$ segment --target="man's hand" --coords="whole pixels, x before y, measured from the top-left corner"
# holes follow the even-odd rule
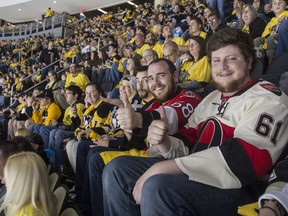
[[[88,128],[88,129],[80,131],[77,135],[77,140],[80,141],[84,138],[88,139],[89,137],[89,135],[92,129]]]
[[[52,119],[49,124],[51,126],[56,126],[58,122],[54,119]]]
[[[115,140],[115,138],[106,134],[104,135],[102,135],[97,141],[93,142],[99,146],[108,147],[109,147],[109,141],[111,140]]]
[[[40,103],[39,102],[34,100],[32,103],[32,106],[33,112],[38,112],[40,107]]]
[[[124,92],[121,93],[121,98],[123,105],[123,107],[120,107],[117,111],[117,119],[121,129],[125,131],[131,132],[134,128],[143,126],[142,125],[142,116],[141,114],[134,111],[131,104],[128,99],[127,94]]]
[[[167,119],[165,110],[163,106],[160,106],[159,109],[161,119],[152,121],[151,125],[149,126],[147,140],[150,144],[154,145],[158,145],[163,143],[167,138],[168,126],[168,119]]]
[[[278,203],[277,205],[277,201],[273,200],[266,200],[262,208],[259,209],[259,216],[269,216],[274,214],[274,216],[276,212],[278,216],[279,214],[279,216],[284,215],[285,209]]]
[[[77,109],[76,104],[72,106],[70,106],[70,111],[73,116],[73,117],[77,117]]]
[[[152,121],[151,125],[150,125],[148,130],[147,141],[152,145],[157,145],[161,153],[166,153],[170,150],[171,146],[171,143],[168,134],[168,120],[166,116],[165,108],[162,106],[160,106],[159,109],[160,114],[160,118],[161,119]]]

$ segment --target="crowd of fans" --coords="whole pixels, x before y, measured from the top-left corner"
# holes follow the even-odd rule
[[[28,172],[43,175],[43,165],[37,154],[56,172],[61,173],[64,182],[74,182],[69,195],[70,202],[76,203],[84,215],[232,215],[236,215],[238,206],[257,201],[267,185],[267,181],[258,181],[270,173],[277,161],[284,158],[288,120],[287,97],[278,86],[266,81],[249,78],[257,61],[267,67],[273,60],[288,52],[288,0],[254,1],[235,0],[231,2],[220,0],[201,1],[195,0],[170,1],[166,0],[163,5],[141,4],[133,10],[117,8],[115,15],[111,12],[91,18],[83,16],[73,34],[67,38],[55,38],[50,34],[0,42],[0,87],[2,92],[0,96],[0,128],[1,138],[6,145],[0,145],[0,177],[5,179],[7,191],[2,188],[0,192],[5,198],[1,209],[8,215],[41,212],[45,215],[53,215],[53,197],[47,190],[47,183],[26,185],[21,183],[14,188],[7,182],[15,180],[15,172],[19,172],[18,180],[28,178],[17,169],[17,160],[26,160],[39,166]],[[287,185],[278,182],[288,182],[286,160],[276,167],[270,180],[270,185],[259,201],[260,215],[288,215],[288,200]],[[23,191],[26,199],[12,196],[26,187],[38,187],[43,189],[39,195]],[[240,207],[238,213],[242,215],[256,215],[255,204],[249,213],[245,213],[247,206]],[[207,96],[206,88],[213,85],[217,90]],[[31,144],[19,146],[26,138]],[[20,153],[29,150],[37,153]],[[26,166],[33,166],[27,162]]]

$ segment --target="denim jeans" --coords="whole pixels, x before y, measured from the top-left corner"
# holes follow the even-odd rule
[[[136,182],[141,175],[151,166],[156,163],[165,159],[157,158],[149,158],[131,157],[118,157],[114,159],[109,163],[105,167],[103,173],[102,181],[103,189],[103,195],[104,215],[122,215],[120,216],[128,215],[135,216],[140,215],[140,206],[136,204],[132,195],[132,192]]]
[[[189,180],[187,175],[183,174],[179,175],[163,174],[153,176],[146,180],[143,186],[141,200],[141,205],[136,204],[132,195],[133,189],[138,178],[151,166],[159,161],[164,160],[159,158],[119,157],[110,162],[104,169],[103,178],[103,194],[105,215],[132,215],[151,216],[182,215],[205,216],[211,215],[220,216],[230,216],[237,215],[237,206],[258,200],[256,196],[252,198],[250,190],[242,189],[221,189]]]
[[[103,170],[105,166],[105,164],[100,154],[101,152],[106,151],[116,151],[117,149],[108,148],[104,149],[100,149],[97,147],[95,147],[99,149],[96,151],[97,150],[93,147],[90,151],[94,150],[93,154],[90,154],[90,158],[87,159],[88,167],[89,180],[90,186],[89,184],[90,195],[91,203],[90,201],[93,216],[100,216],[104,215],[103,206],[103,201],[102,176]]]
[[[34,124],[29,126],[29,131],[32,133],[36,133],[40,135],[40,131],[41,127],[45,127],[45,125],[41,124]],[[45,148],[48,146],[43,147]]]
[[[98,197],[100,194],[101,198],[100,201],[102,204],[102,184],[93,179],[90,183],[90,175],[91,173],[89,167],[89,162],[94,161],[94,155],[99,155],[100,162],[102,160],[99,153],[104,151],[115,150],[110,148],[100,146],[90,147],[94,143],[90,140],[85,141],[81,141],[78,146],[77,150],[76,163],[75,189],[76,195],[77,193],[77,198],[80,202],[81,212],[82,210],[83,215],[91,215],[91,202],[90,196],[94,197],[94,196]],[[97,189],[100,185],[100,192],[99,194],[99,190],[94,190],[90,189],[90,185],[94,185]],[[103,168],[101,164],[101,172],[100,179],[101,177]],[[98,208],[96,206],[96,212],[98,212]],[[95,200],[97,205],[98,201],[99,200]],[[103,215],[102,213],[97,215]],[[95,209],[93,205],[92,206]]]
[[[288,20],[285,20],[281,22],[278,29],[278,42],[276,50],[276,57],[281,56],[283,53],[288,52]]]
[[[215,9],[216,10],[218,10],[220,18],[222,21],[225,18],[224,7],[225,0],[210,0],[209,2],[209,6]]]
[[[57,127],[51,126],[46,126],[42,125],[44,126],[40,127],[39,131],[39,135],[41,136],[43,140],[44,146],[48,148],[49,146],[49,140],[50,136],[49,138],[50,133],[53,129],[57,129]]]
[[[55,170],[59,170],[62,163],[63,157],[63,150],[61,145],[62,145],[63,140],[67,138],[72,135],[73,135],[74,132],[73,131],[58,129],[54,129],[50,132],[49,137],[49,148],[54,150],[55,154]]]

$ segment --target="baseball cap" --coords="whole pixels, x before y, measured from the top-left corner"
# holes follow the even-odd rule
[[[44,90],[46,91],[42,91],[39,95],[36,96],[39,98],[47,98],[54,99],[54,97],[53,92],[49,90]]]
[[[36,133],[31,133],[25,137],[29,142],[35,144],[42,145],[44,144],[43,141],[42,137],[38,134]]]
[[[128,81],[136,90],[136,84],[137,86],[136,81],[136,77],[132,76],[125,76],[121,79],[124,80]]]

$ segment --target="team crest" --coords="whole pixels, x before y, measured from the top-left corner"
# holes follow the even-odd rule
[[[261,86],[265,89],[279,96],[283,95],[282,94],[282,92],[280,88],[274,84],[270,83],[265,83],[267,84],[260,84],[260,86]]]

